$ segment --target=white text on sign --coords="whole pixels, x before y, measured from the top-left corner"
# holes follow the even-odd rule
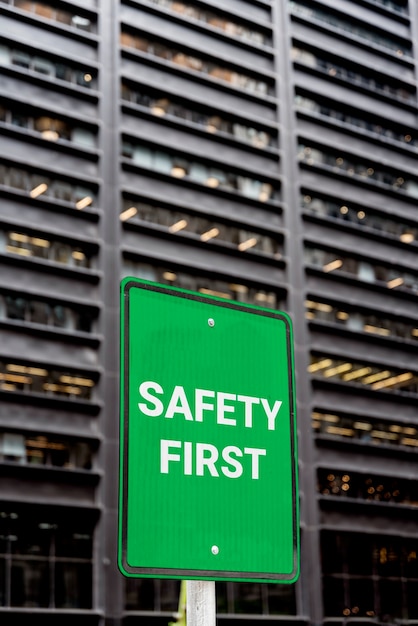
[[[219,425],[253,427],[253,407],[260,406],[265,419],[266,429],[273,432],[276,428],[276,419],[283,402],[276,399],[272,405],[267,399],[251,396],[196,388],[190,403],[183,386],[176,385],[169,397],[165,398],[164,390],[160,384],[154,381],[143,381],[139,387],[139,393],[143,402],[138,402],[138,407],[142,414],[151,417],[163,416],[168,419],[180,416],[187,421],[202,422],[211,414]],[[160,443],[160,474],[169,474],[172,466],[180,464],[184,475],[204,476],[208,474],[215,478],[221,475],[233,479],[239,478],[244,474],[250,474],[253,480],[259,479],[260,471],[260,458],[267,456],[267,450],[260,448],[246,447],[242,449],[233,445],[226,446],[221,450],[211,443],[193,443],[189,441],[182,441],[162,439]]]

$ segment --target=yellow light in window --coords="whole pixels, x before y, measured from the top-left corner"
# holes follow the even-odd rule
[[[394,424],[389,426],[389,431],[392,432],[400,433],[402,431],[402,427],[401,426],[397,424]]]
[[[357,378],[363,377],[371,372],[371,367],[363,367],[363,368],[344,374],[343,379],[343,380],[348,381],[354,380]]]
[[[372,426],[370,423],[357,421],[355,423],[354,421],[353,427],[358,430],[368,431],[372,430]]]
[[[365,378],[363,382],[365,384],[371,384],[377,381],[379,381],[386,378],[390,376],[390,371],[386,370],[384,371],[380,371]]]
[[[274,305],[276,301],[275,298],[274,294],[267,294],[263,292],[257,292],[255,296],[255,300],[259,302],[266,302]]]
[[[30,197],[35,198],[43,194],[48,189],[48,185],[46,183],[42,183],[34,187],[30,192]]]
[[[418,430],[412,427],[404,427],[403,429],[403,433],[407,435],[416,435]]]
[[[259,198],[258,198],[260,202],[264,202],[268,201],[270,197],[270,193],[268,191],[264,190],[259,193]]]
[[[157,116],[163,116],[166,114],[166,110],[161,106],[157,104],[156,104],[152,106],[151,107],[150,109],[153,114]]]
[[[412,379],[413,375],[410,371],[396,376],[393,376],[387,379],[377,382],[372,385],[372,389],[376,390],[400,384]]]
[[[364,219],[366,215],[364,211],[358,211],[357,213],[357,217],[360,219]]]
[[[163,279],[169,281],[174,281],[177,279],[177,275],[175,273],[167,271],[166,270],[163,274]]]
[[[33,245],[40,247],[49,248],[51,244],[50,241],[43,239],[34,237],[30,240]]]
[[[133,217],[138,213],[138,209],[136,207],[132,206],[122,212],[119,217],[120,217],[120,221],[126,221]]]
[[[244,294],[248,293],[248,287],[244,285],[238,284],[229,284],[230,289],[235,292],[238,293]]]
[[[169,228],[169,232],[171,233],[175,233],[187,227],[188,223],[186,219],[182,219],[172,224]]]
[[[404,232],[406,233],[401,234],[400,239],[402,242],[407,243],[412,243],[414,240],[415,239],[414,234],[408,232]]]
[[[89,82],[91,82],[93,77],[92,76],[91,74],[87,73],[85,73],[83,79],[84,77],[84,81],[88,83]]]
[[[222,298],[231,299],[231,294],[227,293],[228,292],[223,292],[207,288],[206,288],[201,287],[198,291],[206,295],[212,295],[222,297]]]
[[[26,376],[15,374],[7,374],[4,376],[4,380],[14,383],[30,384],[33,380],[31,378]]]
[[[26,248],[22,248],[14,246],[8,245],[6,247],[6,252],[14,254],[18,254],[22,256],[30,256],[32,255],[32,251]]]
[[[75,250],[73,251],[72,252],[72,257],[76,260],[80,261],[84,261],[85,259],[86,258],[84,253],[80,251],[76,250]]]
[[[308,372],[313,373],[320,370],[321,369],[328,367],[332,364],[332,360],[328,358],[327,358],[311,364],[308,367]]]
[[[13,241],[21,242],[24,243],[28,242],[29,238],[28,236],[20,233],[12,232],[10,233],[9,234],[9,238]]]
[[[330,434],[346,436],[352,437],[355,433],[353,429],[346,428],[334,426],[327,426],[326,428],[326,432]]]
[[[375,173],[373,168],[369,167],[367,170],[367,174],[370,176],[374,175],[374,173]]]
[[[331,423],[338,423],[340,422],[340,418],[338,415],[330,414],[324,414],[322,417],[323,421]]]
[[[336,366],[324,371],[323,374],[324,377],[332,377],[338,375],[342,373],[350,370],[353,366],[353,364],[349,363],[344,363],[337,366]]]
[[[173,166],[171,170],[171,176],[175,177],[176,178],[182,178],[186,175],[186,171],[183,167],[177,166]]]
[[[413,335],[411,336],[418,337],[418,328],[414,328],[416,329],[412,329],[411,334]]]
[[[371,436],[378,439],[382,439],[391,440],[393,441],[398,439],[398,435],[396,434],[378,430],[372,430],[371,432]]]
[[[390,335],[390,330],[382,327],[378,327],[371,325],[366,324],[363,328],[364,331],[385,336]]]
[[[82,386],[93,387],[94,386],[94,382],[93,380],[75,376],[63,375],[59,378],[60,382],[72,385],[78,385]]]
[[[85,197],[77,201],[75,207],[79,210],[81,210],[91,205],[93,201],[93,198],[90,196],[85,196]]]
[[[57,141],[59,138],[59,133],[55,130],[51,129],[47,129],[41,132],[41,134],[42,138],[48,141]]]
[[[340,213],[344,215],[348,213],[349,210],[347,206],[346,207],[345,205],[340,207]]]
[[[219,182],[221,182],[215,177],[211,176],[205,181],[206,186],[213,188],[217,188],[219,186]]]
[[[403,445],[408,445],[418,447],[418,439],[415,439],[407,437],[406,438],[402,438],[400,442]]]
[[[26,373],[27,371],[27,367],[25,366],[11,363],[6,365],[6,370],[8,371],[22,373]]]
[[[218,228],[215,227],[201,234],[200,239],[205,242],[210,240],[218,236],[220,232]]]
[[[257,244],[258,239],[254,237],[242,242],[238,245],[238,249],[241,251],[245,251],[253,247]]]
[[[410,141],[411,143],[412,137],[412,136],[408,134],[404,136],[404,140],[409,143]]]
[[[308,319],[315,319],[315,313],[311,311],[307,311],[306,313],[305,311],[305,318]]]
[[[349,314],[346,312],[342,311],[338,311],[336,315],[337,319],[344,321],[348,319],[349,319]]]
[[[328,263],[323,266],[323,271],[325,272],[329,272],[333,271],[342,267],[343,263],[342,259],[337,259],[333,261]]]
[[[26,367],[26,372],[34,376],[47,376],[48,374],[47,370],[45,369],[33,367]]]
[[[390,289],[400,286],[404,283],[404,279],[401,277],[397,277],[387,282],[387,287]]]

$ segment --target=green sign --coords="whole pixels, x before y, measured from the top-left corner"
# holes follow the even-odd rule
[[[135,279],[129,278],[122,282],[121,311],[121,456],[119,566],[125,576],[271,582],[295,582],[299,567],[298,514],[292,338],[291,322],[284,313]]]

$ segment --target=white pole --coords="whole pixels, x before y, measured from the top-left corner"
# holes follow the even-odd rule
[[[186,582],[187,598],[187,626],[215,626],[216,622],[216,606],[215,585],[215,581],[202,581],[194,580]]]

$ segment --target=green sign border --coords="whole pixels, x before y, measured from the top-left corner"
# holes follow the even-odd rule
[[[209,580],[240,582],[293,583],[299,578],[300,556],[298,479],[297,460],[296,423],[296,405],[294,377],[293,333],[291,320],[286,313],[249,304],[244,304],[214,296],[203,295],[199,293],[128,276],[121,281],[120,322],[120,463],[119,486],[119,521],[118,568],[123,575],[133,578],[153,578]],[[128,395],[130,386],[124,383],[129,380],[129,330],[130,308],[129,293],[132,288],[155,291],[173,297],[179,297],[277,319],[285,323],[286,331],[288,370],[290,384],[289,393],[292,472],[293,528],[293,571],[289,573],[242,572],[155,568],[130,566],[127,562],[127,516],[128,453],[129,409]]]

